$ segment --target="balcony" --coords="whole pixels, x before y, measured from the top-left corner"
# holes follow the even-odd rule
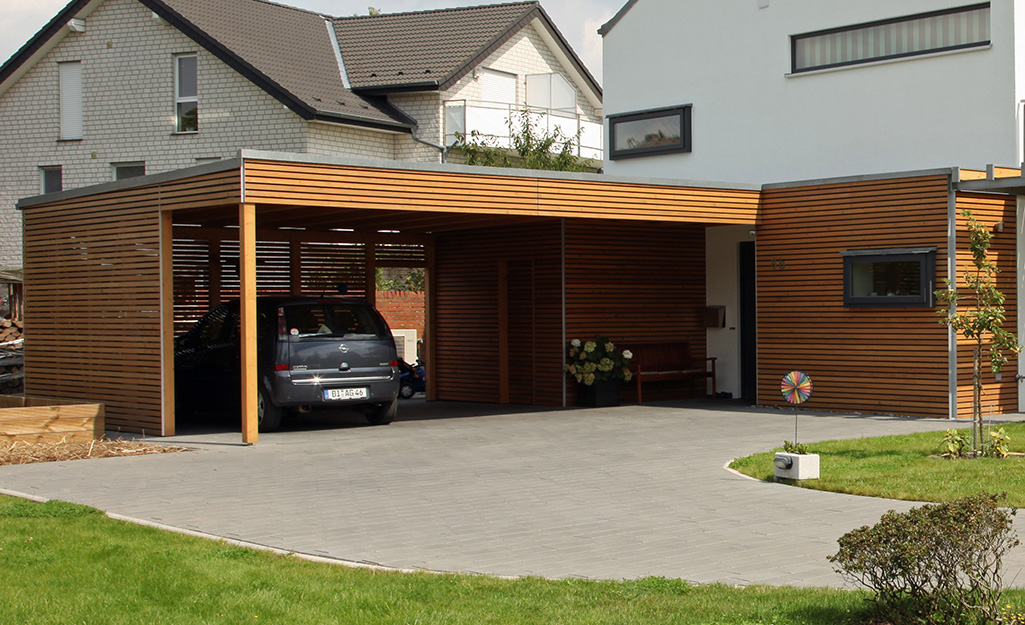
[[[513,123],[512,130],[516,131],[519,124],[519,115],[524,106],[487,102],[469,102],[465,100],[445,101],[445,146],[456,143],[456,133],[468,136],[474,131],[493,140],[493,145],[511,149],[510,119]],[[603,159],[603,127],[602,123],[590,122],[574,112],[530,107],[531,116],[541,131],[550,133],[557,128],[566,136],[575,138],[579,131],[579,141],[573,142],[576,156],[594,161],[599,167]]]

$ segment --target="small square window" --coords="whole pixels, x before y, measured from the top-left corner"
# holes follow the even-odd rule
[[[41,176],[41,189],[44,194],[59,192],[63,190],[62,177],[62,166],[49,166],[40,168]]]
[[[621,115],[609,116],[610,146],[610,156],[611,160],[670,153],[691,152],[691,105]]]
[[[844,263],[844,305],[850,307],[932,307],[934,303],[933,293],[935,286],[935,248],[911,248],[880,250],[860,250],[841,252]]]

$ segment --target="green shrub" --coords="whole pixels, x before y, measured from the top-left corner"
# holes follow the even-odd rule
[[[810,452],[807,445],[785,440],[784,443],[783,448],[786,453],[798,454],[800,455],[809,454]]]
[[[828,558],[845,578],[876,591],[874,598],[883,618],[896,625],[920,623],[962,625],[992,621],[999,617],[998,604],[1002,593],[1001,558],[1007,551],[1019,544],[1012,527],[1014,512],[998,507],[1005,495],[979,494],[947,503],[923,505],[905,513],[887,512],[874,527],[865,526],[847,533],[839,539],[840,551]]]
[[[969,446],[969,441],[966,435],[961,431],[952,429],[948,429],[945,433],[942,449],[942,454],[952,458],[958,458],[965,454]]]

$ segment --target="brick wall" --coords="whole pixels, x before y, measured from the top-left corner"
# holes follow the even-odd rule
[[[418,338],[424,338],[425,316],[425,301],[423,292],[402,291],[377,291],[376,296],[376,307],[392,329],[417,329]]]

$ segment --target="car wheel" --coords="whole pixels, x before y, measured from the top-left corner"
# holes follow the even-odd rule
[[[394,419],[397,413],[397,399],[377,405],[367,415],[367,419],[371,425],[386,425],[391,423]]]
[[[411,384],[404,384],[400,386],[399,393],[399,397],[403,399],[408,399],[412,398],[416,394]]]
[[[279,428],[283,412],[282,409],[272,404],[269,399],[265,390],[261,388],[258,395],[258,415],[259,421],[258,430],[261,432],[270,432],[275,431]]]

